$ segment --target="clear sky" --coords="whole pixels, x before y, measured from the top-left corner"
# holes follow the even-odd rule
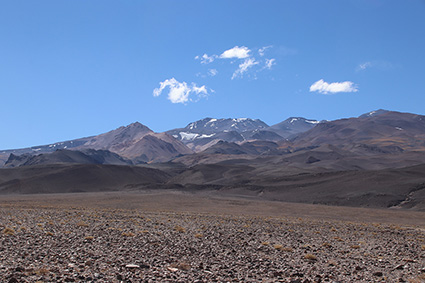
[[[211,1],[179,0],[162,1],[56,0],[2,0],[0,7],[0,94],[1,100],[0,149],[16,148],[39,145],[98,134],[138,121],[158,132],[185,126],[189,123],[206,117],[221,118],[258,118],[271,125],[282,121],[291,116],[329,120],[355,116],[379,108],[425,115],[425,0],[351,0],[243,1],[215,0]]]

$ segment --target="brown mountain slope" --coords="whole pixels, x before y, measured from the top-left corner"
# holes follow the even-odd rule
[[[294,145],[301,146],[327,144],[340,145],[346,145],[356,143],[371,144],[383,146],[398,146],[406,150],[418,149],[423,150],[425,146],[425,116],[417,115],[413,114],[388,111],[389,112],[374,116],[365,116],[358,118],[354,118],[344,119],[326,122],[322,122],[312,129],[299,135],[293,139]]]
[[[146,162],[153,161],[165,161],[182,154],[189,154],[193,152],[185,146],[185,145],[176,139],[164,133],[155,133],[145,126],[139,123],[134,123],[125,127],[121,127],[115,130],[94,137],[83,145],[75,148],[77,149],[84,148],[105,149],[118,154],[129,159],[138,158],[142,156],[142,160]]]
[[[102,150],[107,150],[129,159],[136,158],[144,162],[150,162],[167,161],[172,158],[181,155],[193,153],[192,151],[181,142],[171,136],[164,133],[155,133],[147,127],[137,122],[124,127],[120,127],[114,130],[95,136],[35,147],[20,149],[8,150],[0,152],[0,168],[6,162],[11,154],[17,155],[28,154],[34,155],[54,152],[61,149],[74,150],[85,150],[89,149]],[[149,148],[155,148],[154,152],[150,152]],[[145,156],[141,160],[139,156]],[[158,143],[149,145],[147,143]],[[150,136],[153,138],[144,138]],[[141,147],[140,142],[143,144]]]

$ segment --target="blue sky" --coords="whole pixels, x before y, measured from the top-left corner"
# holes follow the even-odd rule
[[[258,1],[174,1],[129,1],[79,1],[38,1],[4,0],[0,8],[0,90],[2,119],[0,119],[0,149],[33,146],[98,134],[137,121],[158,132],[185,126],[189,123],[206,117],[223,118],[247,117],[260,119],[270,125],[280,122],[291,116],[300,116],[312,119],[334,119],[356,116],[378,108],[425,114],[425,1],[416,0],[392,1],[388,0]]]

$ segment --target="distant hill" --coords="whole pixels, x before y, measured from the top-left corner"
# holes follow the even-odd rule
[[[18,156],[11,154],[10,155],[4,166],[5,168],[34,165],[53,164],[65,164],[69,163],[80,164],[103,164],[126,165],[132,165],[133,163],[129,160],[125,159],[118,155],[107,150],[103,150],[85,149],[80,151],[60,149],[51,153],[44,153],[36,155],[26,154]]]
[[[56,164],[52,165],[46,165],[28,166],[0,169],[0,194],[15,194],[19,193],[24,194],[86,192],[111,191],[133,189],[138,187],[151,186],[164,183],[170,176],[166,173],[162,171],[154,169],[134,166],[129,166],[90,164]]]

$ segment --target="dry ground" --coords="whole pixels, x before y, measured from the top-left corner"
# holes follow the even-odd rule
[[[0,196],[0,282],[353,282],[425,282],[425,213],[402,210],[384,210],[325,206],[214,197],[207,193],[194,195],[180,192],[134,192],[46,195]]]

